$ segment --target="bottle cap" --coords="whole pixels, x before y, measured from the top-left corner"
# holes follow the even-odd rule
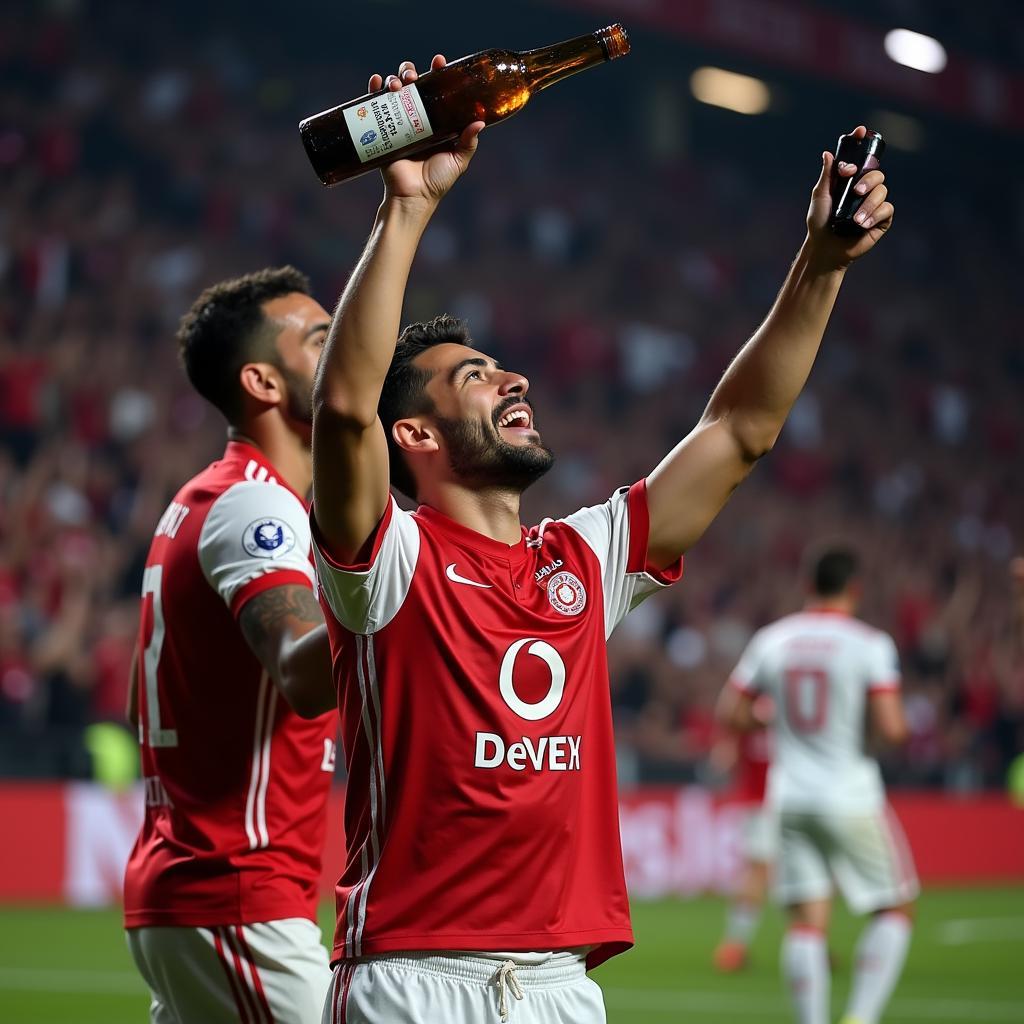
[[[627,32],[619,22],[594,32],[603,47],[608,60],[614,60],[629,53],[631,46]]]

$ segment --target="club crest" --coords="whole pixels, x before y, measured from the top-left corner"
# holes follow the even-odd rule
[[[547,592],[549,601],[554,609],[564,615],[570,616],[579,614],[585,607],[587,599],[586,591],[582,583],[576,575],[566,570],[553,575],[547,583]]]

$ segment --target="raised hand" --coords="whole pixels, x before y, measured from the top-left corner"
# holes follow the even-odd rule
[[[867,172],[855,187],[856,194],[865,196],[854,220],[866,231],[857,237],[840,237],[827,226],[832,207],[830,187],[834,157],[828,150],[822,154],[822,166],[820,176],[812,192],[807,216],[808,238],[817,259],[837,268],[844,268],[874,247],[891,226],[894,213],[893,203],[889,202],[884,173],[880,169]],[[841,177],[850,177],[858,172],[856,165],[839,163],[838,172]],[[863,138],[867,130],[862,124],[854,130],[853,135]]]
[[[477,148],[479,132],[486,126],[482,120],[466,126],[454,148],[440,152],[398,160],[381,168],[387,195],[392,198],[407,200],[424,200],[435,203],[444,195],[467,168]],[[388,75],[385,79],[377,73],[369,78],[368,92],[375,92],[383,88],[396,92],[419,77],[413,61],[405,61],[399,66],[397,75]],[[431,61],[431,71],[445,67],[446,58],[438,53]]]

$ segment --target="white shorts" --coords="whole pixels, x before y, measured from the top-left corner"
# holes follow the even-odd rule
[[[322,1024],[501,1024],[504,1019],[510,1024],[605,1024],[606,1017],[601,988],[587,976],[582,957],[558,953],[544,963],[526,965],[481,954],[443,953],[405,953],[343,961],[335,970],[333,983],[323,1010]]]
[[[777,814],[763,805],[751,809],[744,818],[741,827],[741,843],[740,847],[745,861],[767,864],[773,863],[778,856],[779,840],[779,826]]]
[[[152,995],[149,1020],[154,1024],[310,1024],[318,1019],[332,976],[318,926],[307,919],[293,918],[242,926],[196,927],[140,927],[126,931],[129,950]]]
[[[912,900],[919,894],[919,885],[911,853],[901,826],[887,806],[881,813],[867,815],[823,814],[784,812],[781,816],[781,843],[776,875],[776,896],[785,905],[828,899],[832,894],[834,880],[851,910],[858,914],[899,906]]]

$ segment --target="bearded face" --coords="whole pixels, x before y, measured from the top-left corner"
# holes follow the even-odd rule
[[[312,409],[312,378],[307,379],[304,375],[279,364],[277,368],[283,377],[287,390],[287,416],[292,422],[311,427],[313,418]]]
[[[521,493],[548,471],[554,463],[554,454],[532,428],[529,435],[508,440],[502,434],[500,423],[511,409],[524,405],[524,397],[515,397],[502,402],[494,411],[490,423],[473,418],[449,419],[436,414],[433,417],[444,440],[451,468],[461,481],[474,487],[498,488]]]

